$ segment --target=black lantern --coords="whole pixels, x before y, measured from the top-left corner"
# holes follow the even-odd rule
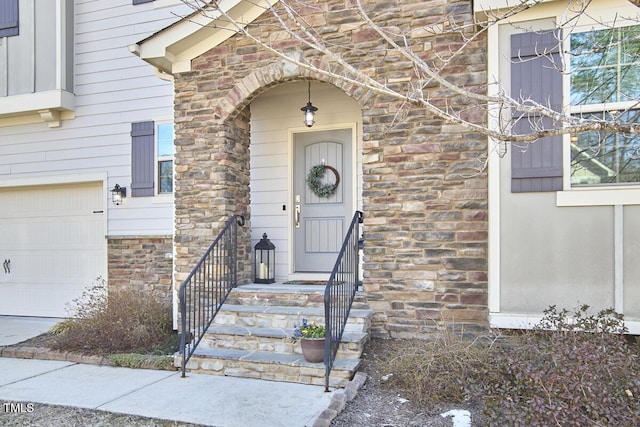
[[[266,233],[264,233],[262,239],[254,246],[254,268],[255,274],[254,283],[264,283],[266,284],[275,282],[275,246],[268,238]]]
[[[310,98],[310,80],[308,83],[308,101],[307,105],[301,108],[304,116],[304,124],[308,127],[312,127],[315,122],[315,114],[318,108],[312,105]]]
[[[114,188],[111,190],[112,196],[112,201],[115,206],[122,204],[123,198],[126,197],[126,187],[120,187],[119,184],[115,184]]]

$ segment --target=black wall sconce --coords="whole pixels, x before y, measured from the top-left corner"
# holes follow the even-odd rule
[[[308,102],[305,106],[300,109],[303,111],[304,119],[304,124],[308,127],[312,127],[315,122],[315,112],[318,111],[318,107],[313,106],[310,100],[310,86],[311,82],[309,80],[308,85]]]
[[[111,191],[113,204],[117,206],[121,204],[123,200],[126,196],[126,187],[121,187],[117,183]]]
[[[275,282],[275,246],[268,238],[266,233],[264,233],[262,239],[254,246],[254,283],[262,283],[266,284]]]

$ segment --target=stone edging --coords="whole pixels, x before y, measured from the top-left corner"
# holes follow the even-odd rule
[[[114,366],[107,358],[102,356],[88,355],[64,351],[54,350],[44,347],[15,346],[10,346],[0,347],[0,357],[30,359],[64,361],[89,364]]]
[[[14,345],[8,346],[0,346],[0,357],[12,358],[45,360],[62,361],[95,365],[117,367],[108,357],[96,355],[90,355],[66,351],[55,350],[45,347],[37,347]],[[146,367],[144,361],[142,365],[138,368],[143,369],[150,369],[163,370],[150,363]]]
[[[343,411],[347,403],[351,401],[356,397],[359,390],[362,387],[366,381],[367,375],[363,372],[356,372],[354,378],[349,382],[344,391],[337,392],[333,395],[328,408],[323,411],[318,417],[313,424],[313,427],[329,427],[332,421],[336,418],[339,413]]]

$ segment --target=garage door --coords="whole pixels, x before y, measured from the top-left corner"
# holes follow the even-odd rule
[[[104,200],[101,182],[66,185],[57,185],[33,187],[19,187],[0,189],[0,314],[51,317],[68,317],[68,303],[82,294],[83,289],[94,282],[98,276],[106,277],[106,246],[104,226]]]

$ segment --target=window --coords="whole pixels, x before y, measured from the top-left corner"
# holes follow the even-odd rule
[[[157,189],[158,194],[173,193],[173,156],[174,152],[173,137],[174,128],[172,123],[166,123],[157,125],[157,139],[156,144],[157,166],[157,180],[158,184]]]
[[[640,110],[637,101],[640,97],[640,75],[637,71],[640,64],[640,25],[626,27],[584,32],[572,34],[570,39],[571,95],[572,115],[589,119],[618,120],[625,122],[640,122]],[[595,131],[572,136],[570,169],[572,186],[630,183],[640,183],[640,136],[636,135],[599,131]]]
[[[174,127],[172,123],[163,123],[157,124],[153,121],[132,123],[131,129],[132,145],[132,170],[131,197],[148,197],[157,194],[169,194],[173,192],[173,156],[174,152],[173,141]]]

